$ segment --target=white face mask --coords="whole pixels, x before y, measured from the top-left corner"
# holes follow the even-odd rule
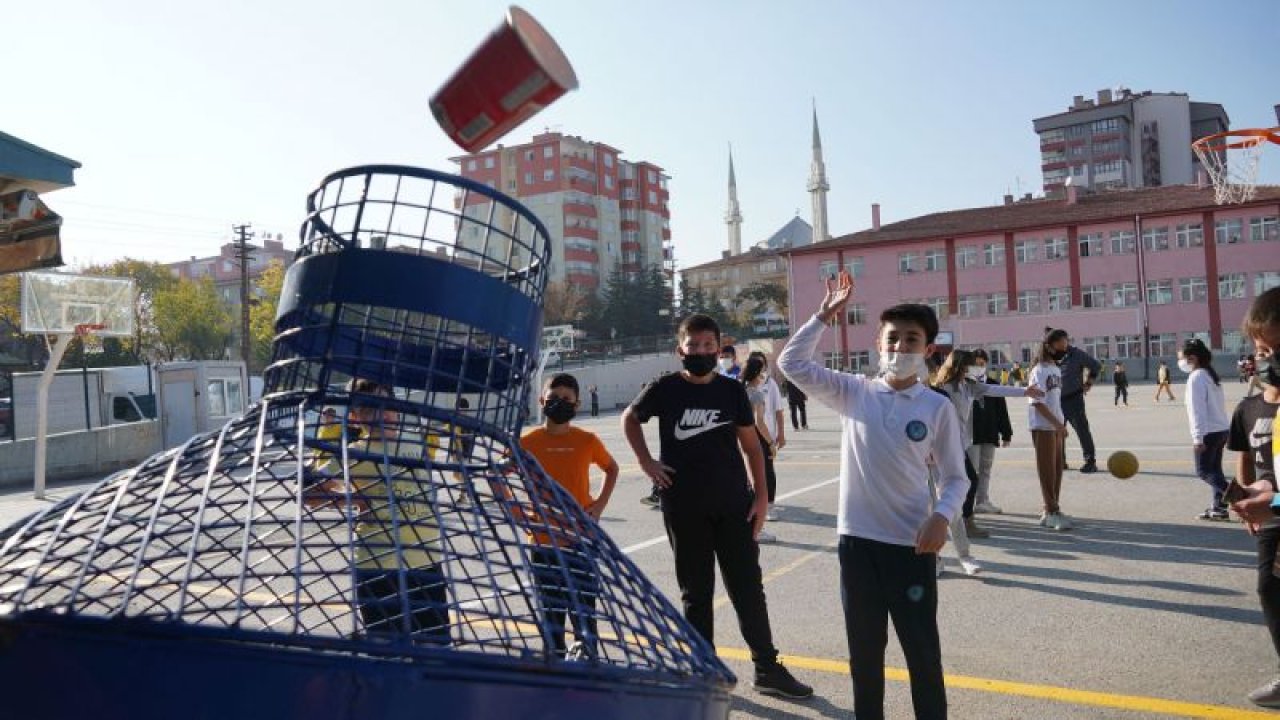
[[[986,379],[986,366],[979,366],[975,365],[968,368],[968,377],[976,381],[981,382]]]
[[[1187,359],[1183,358],[1178,360],[1178,368],[1184,373],[1190,374],[1194,370],[1196,369]]]
[[[731,358],[723,357],[718,360],[719,368],[724,371],[727,371],[732,368],[733,364],[733,360]]]
[[[925,365],[925,356],[921,353],[909,353],[887,352],[880,356],[880,369],[882,373],[892,379],[903,380],[918,376]]]

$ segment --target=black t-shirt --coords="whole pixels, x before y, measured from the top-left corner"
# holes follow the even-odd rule
[[[632,415],[643,424],[653,417],[659,419],[660,461],[674,470],[672,486],[661,492],[662,508],[667,511],[744,512],[749,505],[751,496],[745,462],[738,443],[738,427],[754,426],[754,416],[744,387],[735,380],[716,374],[709,384],[690,383],[677,372],[663,376],[645,387],[631,404]]]
[[[1242,399],[1237,406],[1232,417],[1228,446],[1231,450],[1239,452],[1248,452],[1254,464],[1256,480],[1268,480],[1274,487],[1276,483],[1272,462],[1272,424],[1279,406],[1268,402],[1260,394]]]

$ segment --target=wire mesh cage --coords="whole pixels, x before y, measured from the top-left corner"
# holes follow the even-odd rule
[[[286,276],[262,402],[222,428],[158,455],[2,532],[0,550],[0,676],[32,688],[43,717],[166,715],[181,693],[203,692],[209,718],[305,713],[310,717],[422,716],[491,717],[499,712],[523,716],[724,718],[733,677],[709,647],[580,506],[518,447],[538,351],[542,299],[550,253],[546,231],[530,212],[502,194],[464,179],[415,168],[374,165],[335,172],[310,197],[299,257]],[[182,691],[134,692],[129,678],[148,668],[162,673],[176,662],[188,663]],[[89,685],[81,693],[60,693],[42,663],[76,667]]]

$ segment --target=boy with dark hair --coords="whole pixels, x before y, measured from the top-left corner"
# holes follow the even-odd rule
[[[770,625],[756,539],[766,519],[767,497],[763,452],[757,437],[752,409],[742,384],[715,372],[721,347],[719,327],[711,317],[694,313],[679,325],[677,351],[684,369],[662,377],[645,387],[623,414],[622,425],[628,441],[646,475],[659,487],[664,523],[673,554],[685,617],[709,643],[714,644],[713,601],[717,561],[755,667],[753,687],[763,693],[798,699],[812,697],[812,688],[796,680],[777,658]],[[655,459],[650,452],[641,425],[655,416],[659,420],[660,456]],[[750,464],[750,486],[742,458],[744,452]]]
[[[717,372],[728,377],[735,379],[739,378],[741,371],[741,366],[738,365],[736,358],[736,347],[731,344],[721,348],[717,365]]]
[[[937,619],[936,556],[945,543],[949,523],[960,509],[968,489],[959,419],[947,397],[929,390],[918,378],[938,334],[938,322],[931,307],[913,304],[896,305],[882,312],[877,343],[882,375],[874,379],[827,369],[813,357],[827,322],[839,315],[853,293],[853,281],[846,271],[828,283],[826,296],[814,316],[790,339],[779,358],[778,368],[811,397],[831,407],[841,416],[843,429],[838,518],[840,577],[856,715],[861,720],[884,719],[884,665],[888,620],[891,616],[909,668],[912,699],[917,718],[945,719],[947,710]],[[930,492],[928,461],[932,457],[937,469],[937,501]]]
[[[544,424],[525,433],[520,440],[521,447],[535,458],[550,477],[564,488],[594,519],[599,520],[614,489],[619,472],[619,466],[596,435],[570,424],[579,406],[579,384],[573,375],[561,373],[553,376],[548,382],[540,400],[545,418]],[[588,561],[568,539],[573,533],[558,533],[555,540],[546,533],[534,532],[532,538],[537,547],[531,553],[537,591],[547,612],[555,652],[562,657],[566,654],[564,634],[566,614],[573,608],[573,602],[562,578],[563,568],[567,566],[580,590],[577,597],[579,604],[587,606],[588,616],[572,615],[576,644],[570,655],[595,653],[597,633],[594,616],[595,578]],[[606,474],[599,496],[593,498],[590,491],[590,468],[593,463]]]

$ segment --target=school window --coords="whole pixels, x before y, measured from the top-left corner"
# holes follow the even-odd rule
[[[610,154],[606,153],[603,156],[603,163],[606,168],[613,168],[613,158]]]
[[[823,352],[823,359],[824,365],[827,369],[836,370],[844,370],[842,363],[843,357],[841,352],[835,351],[837,352]]]
[[[1103,255],[1102,237],[1102,233],[1090,233],[1080,235],[1077,240],[1080,257],[1092,257]]]
[[[1081,303],[1083,308],[1101,308],[1106,306],[1106,285],[1088,285],[1081,288]]]
[[[1000,242],[995,244],[986,244],[984,247],[984,263],[988,266],[992,266],[1003,265],[1005,261],[1005,246]]]
[[[1162,226],[1144,229],[1142,234],[1143,246],[1144,250],[1149,251],[1161,251],[1169,249],[1168,226]]]
[[[855,351],[849,353],[849,372],[862,372],[871,368],[870,351]]]
[[[863,325],[866,321],[866,308],[864,304],[854,304],[849,306],[846,315],[847,324],[852,325]]]
[[[1254,295],[1257,296],[1275,287],[1280,286],[1280,272],[1272,271],[1267,271],[1256,274],[1254,278]]]
[[[924,256],[925,270],[929,272],[937,272],[945,270],[945,251],[940,249],[926,250]]]
[[[1258,217],[1250,219],[1250,242],[1276,241],[1280,239],[1280,217],[1274,216],[1269,217]]]
[[[1048,310],[1051,312],[1058,312],[1070,310],[1072,306],[1071,301],[1071,289],[1069,288],[1050,288],[1048,291]]]
[[[844,268],[851,278],[859,278],[863,276],[864,272],[864,259],[861,257],[855,257],[845,262]]]
[[[493,156],[489,156],[484,159],[484,167],[487,169],[493,169],[495,166],[495,159]]]
[[[1094,121],[1091,128],[1093,133],[1098,134],[1113,132],[1118,132],[1121,128],[1121,118],[1109,118],[1106,119]]]
[[[1141,357],[1142,341],[1140,335],[1116,335],[1115,342],[1116,358],[1120,359],[1135,358]]]
[[[467,171],[473,171],[477,170],[477,161],[474,159],[472,159],[467,162]]]
[[[1019,264],[1023,264],[1035,262],[1037,255],[1037,246],[1036,241],[1032,240],[1015,241],[1015,262]]]
[[[973,317],[979,315],[981,311],[982,299],[981,295],[965,295],[958,298],[957,310],[960,317]]]
[[[1146,282],[1146,302],[1150,305],[1162,305],[1172,303],[1172,280],[1156,280]]]
[[[1167,357],[1177,355],[1178,339],[1176,333],[1151,334],[1149,345],[1149,352],[1152,357]]]
[[[1238,219],[1222,220],[1215,222],[1215,240],[1217,244],[1233,244],[1240,241],[1242,233],[1242,220]]]
[[[930,298],[925,303],[933,309],[935,314],[939,320],[946,319],[950,314],[948,298]]]
[[[757,270],[758,274],[768,274],[777,272],[778,268],[778,264],[776,259],[771,259],[766,261],[759,263]]]
[[[914,253],[899,253],[899,273],[911,273],[915,271],[916,267],[917,255]]]
[[[526,172],[524,175],[524,184],[529,185],[533,184],[534,180],[532,172]]]
[[[1203,244],[1203,233],[1201,224],[1196,223],[1194,224],[1181,224],[1177,225],[1175,233],[1175,244],[1177,248],[1186,248],[1201,247]]]
[[[1119,231],[1110,231],[1111,254],[1115,255],[1124,254],[1131,254],[1135,251],[1134,232],[1126,230]]]
[[[1220,349],[1226,352],[1233,354],[1244,350],[1246,354],[1253,352],[1252,343],[1246,348],[1244,345],[1244,340],[1242,332],[1238,330],[1225,330],[1222,334],[1222,345]]]
[[[555,177],[555,171],[552,169],[544,170],[543,177],[543,181],[553,181]]]
[[[819,262],[819,279],[823,281],[834,278],[838,275],[838,263],[833,260],[827,260]]]
[[[553,157],[555,151],[553,146],[549,145],[543,147],[543,157],[549,159]]]
[[[648,171],[647,174],[648,183],[653,184],[657,182],[657,177],[655,171]]]
[[[1113,285],[1112,290],[1112,307],[1130,307],[1138,305],[1138,290],[1137,283],[1121,283]]]
[[[1101,175],[1118,173],[1123,169],[1122,161],[1118,160],[1109,160],[1111,161],[1100,162],[1095,164],[1095,175]]]
[[[517,188],[517,183],[513,178],[507,181],[506,188],[508,192],[515,192]]]
[[[610,189],[610,190],[614,188],[614,182],[612,176],[606,175],[604,178],[604,182],[606,189]]]
[[[1219,295],[1219,299],[1240,299],[1245,298],[1245,273],[1230,273],[1232,274],[1220,275],[1218,279]]]
[[[655,191],[650,190],[648,193],[648,201],[650,205],[657,204],[657,197]]]
[[[956,252],[957,268],[962,269],[976,266],[978,262],[978,247],[970,246],[959,248]]]
[[[1045,258],[1049,261],[1067,259],[1067,239],[1064,237],[1050,237],[1045,239]]]
[[[1096,358],[1110,358],[1110,340],[1109,336],[1098,336],[1096,337],[1085,337],[1082,342],[1082,346],[1086,353]]]
[[[1041,297],[1039,290],[1024,290],[1017,293],[1017,303],[1018,313],[1023,314],[1039,313],[1041,310]]]
[[[987,296],[986,302],[987,310],[987,314],[995,316],[1002,316],[1008,314],[1009,307],[1007,293],[994,293]]]
[[[1205,277],[1194,277],[1192,278],[1183,278],[1179,279],[1179,301],[1185,303],[1205,301],[1207,297],[1207,283]]]

